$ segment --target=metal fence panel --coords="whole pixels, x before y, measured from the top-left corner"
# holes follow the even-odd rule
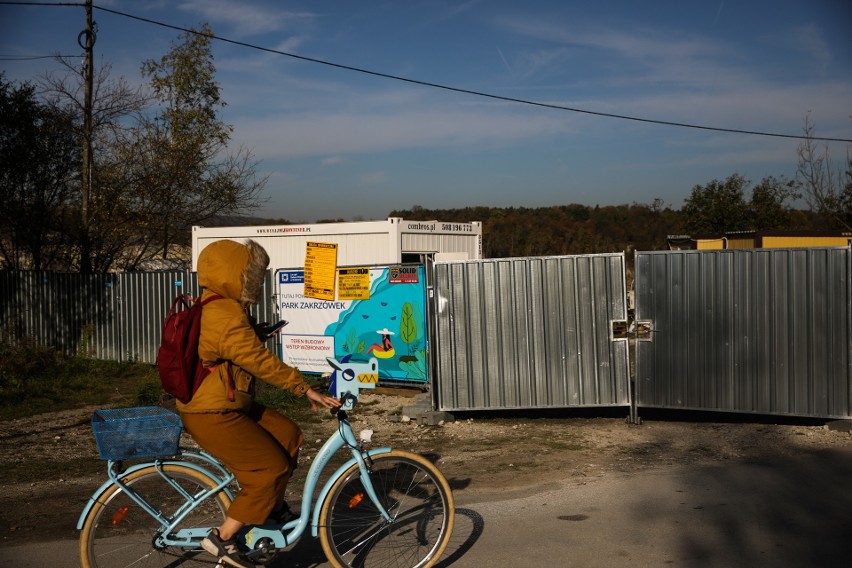
[[[637,341],[636,366],[637,407],[675,408],[814,417],[852,417],[852,357],[852,283],[849,248],[804,248],[786,249],[643,252],[636,254],[636,321],[647,323],[651,330],[648,339]]]
[[[120,351],[113,358],[117,360],[133,360],[154,363],[161,340],[162,323],[176,296],[184,294],[196,297],[199,293],[196,274],[189,271],[170,271],[168,272],[129,273],[119,274],[120,307],[121,319],[115,322],[115,327],[120,330],[122,340],[118,344]]]
[[[154,363],[161,338],[162,323],[175,297],[181,294],[196,296],[200,293],[195,272],[181,271],[84,275],[46,272],[0,271],[0,317],[6,332],[16,337],[32,337],[41,344],[51,346],[66,355],[82,354],[100,359]],[[274,321],[277,312],[272,271],[268,271],[260,303],[251,310],[258,321]]]
[[[607,406],[630,405],[628,341],[613,339],[612,322],[627,320],[624,254],[518,258],[435,263],[435,362],[434,384],[437,388],[437,407],[441,410],[462,410]]]
[[[102,331],[113,321],[116,309],[114,284],[116,278],[112,275],[86,275],[42,272],[0,271],[0,317],[4,333],[16,337],[33,337],[42,344],[55,346],[65,354],[87,353],[110,350],[110,345],[115,341],[116,333]]]

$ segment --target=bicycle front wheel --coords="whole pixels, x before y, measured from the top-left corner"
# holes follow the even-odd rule
[[[391,452],[374,457],[370,480],[380,502],[391,517],[391,522],[387,522],[367,495],[361,482],[361,473],[357,464],[349,468],[335,481],[322,507],[320,515],[320,539],[323,550],[331,564],[337,567],[428,567],[438,560],[446,548],[454,524],[454,506],[452,494],[446,479],[432,463],[417,454],[400,451]]]
[[[80,536],[80,555],[82,568],[122,568],[132,566],[138,568],[199,565],[215,560],[200,548],[155,548],[152,541],[161,524],[140,507],[118,485],[112,485],[98,499],[85,520]],[[186,503],[186,497],[165,480],[153,465],[132,473],[123,479],[124,483],[167,516],[171,516]],[[218,527],[224,519],[231,500],[226,492],[221,491],[197,506],[178,528],[203,527]],[[218,485],[213,479],[194,469],[181,465],[163,465],[164,472],[188,494],[197,495]]]

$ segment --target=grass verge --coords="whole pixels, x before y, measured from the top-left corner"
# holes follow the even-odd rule
[[[104,361],[84,356],[64,357],[53,349],[35,344],[27,340],[18,341],[0,340],[0,421],[93,405],[116,407],[155,405],[164,395],[155,365],[146,363]],[[299,420],[313,421],[318,420],[305,399],[257,381],[257,401],[290,415]]]

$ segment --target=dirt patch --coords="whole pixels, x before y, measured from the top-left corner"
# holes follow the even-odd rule
[[[389,446],[425,454],[433,458],[452,484],[460,501],[480,498],[509,490],[529,490],[563,479],[599,476],[612,471],[625,472],[676,465],[796,455],[831,448],[852,448],[852,433],[827,428],[825,423],[817,421],[775,420],[768,418],[643,413],[643,425],[626,424],[623,413],[563,411],[510,416],[498,414],[458,414],[455,421],[432,427],[405,420],[401,409],[412,404],[411,397],[393,393],[362,395],[362,404],[350,415],[354,430],[372,429],[374,447]],[[18,544],[50,533],[56,538],[77,538],[75,523],[89,496],[105,479],[104,463],[99,460],[89,421],[94,408],[82,408],[0,423],[0,503],[0,526],[4,535],[0,545]],[[298,494],[312,457],[335,427],[335,419],[325,414],[306,414],[297,418],[306,433],[301,462],[288,491]],[[185,436],[182,443],[192,447],[193,441]]]

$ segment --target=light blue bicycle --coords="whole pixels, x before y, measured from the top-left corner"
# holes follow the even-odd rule
[[[343,403],[337,415],[339,428],[330,436],[310,465],[302,495],[300,517],[284,524],[248,526],[238,535],[250,559],[259,564],[269,564],[279,552],[293,545],[309,528],[333,566],[402,567],[427,567],[435,563],[445,550],[454,525],[453,495],[445,478],[431,462],[417,454],[385,448],[367,450],[356,440],[346,413],[357,404],[359,389],[376,387],[378,375],[377,359],[364,363],[343,363],[328,359],[335,369],[332,391]],[[216,559],[202,550],[199,544],[212,528],[220,525],[236,491],[234,476],[211,454],[177,449],[181,426],[179,416],[158,407],[97,411],[92,421],[101,457],[107,459],[109,480],[93,493],[78,521],[82,568],[156,567],[216,564]],[[330,476],[320,488],[320,476],[334,454],[345,448],[352,456]],[[124,460],[154,457],[144,462],[125,467]]]

